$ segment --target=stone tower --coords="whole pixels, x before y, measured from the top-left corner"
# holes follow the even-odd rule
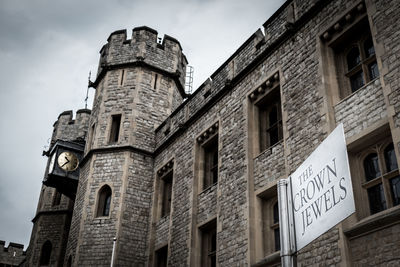
[[[33,227],[29,247],[27,251],[27,256],[25,266],[37,266],[46,264],[50,266],[62,266],[64,259],[74,203],[72,199],[61,193],[56,188],[42,185],[41,191],[37,208],[36,214],[32,221]],[[72,142],[83,145],[87,133],[90,110],[84,109],[76,111],[76,118],[73,119],[73,111],[66,111],[60,114],[57,121],[55,122],[49,150],[44,154],[48,154],[54,146],[57,140]],[[45,176],[47,176],[50,163],[50,157],[46,167]],[[43,255],[44,251],[49,251],[48,258]]]
[[[185,70],[187,62],[179,42],[166,34],[161,42],[157,38],[157,32],[147,27],[133,28],[132,37],[128,41],[126,31],[122,30],[112,33],[100,52],[100,60],[96,80],[90,84],[96,90],[83,160],[80,164],[80,174],[65,259],[65,266],[110,266],[112,255],[114,238],[116,238],[114,253],[114,266],[146,266],[149,257],[148,246],[154,174],[153,173],[153,154],[155,147],[155,130],[167,117],[176,108],[182,103],[185,97],[184,86]]]

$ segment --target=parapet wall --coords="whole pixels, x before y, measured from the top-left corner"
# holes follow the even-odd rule
[[[182,87],[184,87],[185,81],[185,76],[187,61],[186,57],[182,52],[182,48],[179,42],[173,37],[166,35],[162,38],[162,42],[159,42],[158,32],[148,27],[137,27],[133,29],[131,39],[127,39],[127,35],[126,30],[119,30],[112,33],[107,40],[109,42],[104,45],[100,51],[101,55],[97,77],[101,76],[102,72],[107,68],[115,67],[119,65],[126,65],[130,64],[145,65],[151,66],[161,71],[166,72],[177,77]]]
[[[71,110],[62,112],[58,117],[57,121],[54,124],[53,134],[51,140],[52,144],[58,139],[72,141],[83,141],[85,140],[88,129],[89,120],[91,112],[89,109],[81,109],[76,112],[76,117],[77,118],[73,119],[73,111]]]
[[[193,120],[214,103],[217,99],[228,91],[252,70],[260,60],[271,54],[281,42],[280,39],[284,38],[290,30],[286,25],[294,21],[291,14],[294,13],[292,1],[288,1],[263,25],[265,34],[259,29],[255,32],[237,49],[233,55],[229,58],[182,104],[173,112],[167,120],[156,129],[156,147],[160,146],[175,132],[181,129],[187,123]],[[302,10],[302,14],[306,12]]]
[[[5,245],[5,241],[1,240],[0,241],[0,266],[5,266],[9,265],[13,266],[17,266],[25,259],[26,255],[26,251],[22,250],[24,249],[24,245],[16,243],[10,242],[8,246],[6,248]]]

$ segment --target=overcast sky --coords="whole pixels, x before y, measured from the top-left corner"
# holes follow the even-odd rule
[[[97,0],[0,0],[0,118],[1,122],[0,141],[0,240],[21,243],[28,247],[32,226],[31,219],[34,217],[47,158],[41,156],[43,150],[47,150],[52,131],[52,126],[60,113],[66,110],[75,110],[83,108],[89,70],[95,76],[99,55],[99,51],[111,32],[121,29],[127,29],[129,39],[132,28],[145,25],[157,30],[160,36],[167,34],[179,40],[190,65],[194,67],[194,89],[200,85],[252,34],[283,4],[284,0],[141,0],[119,0],[115,1]],[[88,103],[89,109],[94,99],[90,98]]]

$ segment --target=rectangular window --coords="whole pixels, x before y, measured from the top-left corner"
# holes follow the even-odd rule
[[[121,119],[121,114],[116,114],[118,115],[112,115],[112,121],[110,133],[109,143],[114,143],[118,142],[119,138],[120,129]]]
[[[203,189],[205,189],[218,182],[218,135],[216,135],[209,141],[203,146],[204,152],[204,172]]]
[[[172,188],[172,184],[173,174],[171,170],[168,174],[161,178],[162,198],[161,196],[162,201],[161,208],[161,217],[168,216],[170,213],[171,208]]]
[[[379,72],[376,58],[374,45],[366,13],[364,12],[355,12],[354,15],[359,17],[348,21],[345,17],[339,20],[332,28],[325,32],[322,38],[329,47],[333,49],[333,54],[332,61],[335,65],[338,85],[340,98],[344,98],[358,90],[371,81],[379,77]]]
[[[215,267],[216,265],[216,254],[217,242],[216,223],[216,219],[211,222],[206,224],[205,226],[201,227],[201,266],[204,267]]]
[[[279,142],[283,138],[282,127],[281,104],[279,86],[272,91],[265,97],[256,103],[258,110],[259,125],[260,145],[260,151],[263,151]]]
[[[95,124],[93,124],[91,128],[90,128],[88,141],[87,142],[87,151],[89,151],[92,147],[93,137],[95,134]]]
[[[276,188],[278,187],[274,186],[265,192],[261,194],[262,212],[262,231],[264,252],[264,256],[267,256],[275,252],[280,250],[279,210],[278,205]]]
[[[165,246],[159,249],[155,252],[155,267],[165,267],[167,266],[168,258],[168,246]]]
[[[125,71],[123,68],[121,71],[120,80],[120,84],[118,85],[123,86],[124,82]]]
[[[52,206],[56,206],[60,205],[61,201],[62,194],[57,190],[55,190],[53,197],[53,199]]]

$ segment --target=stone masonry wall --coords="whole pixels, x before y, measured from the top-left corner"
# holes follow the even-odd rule
[[[121,197],[123,199],[121,209],[119,230],[118,235],[119,245],[117,249],[118,258],[116,264],[120,266],[146,266],[148,259],[148,232],[150,227],[148,223],[150,214],[152,193],[153,177],[153,161],[151,157],[146,157],[140,154],[134,153],[130,153],[129,158],[128,165],[126,187]],[[116,193],[116,198],[120,195]]]
[[[211,219],[217,215],[217,209],[216,211],[217,203],[217,185],[214,185],[201,192],[198,196],[198,206],[197,223],[199,224],[203,224]]]
[[[217,213],[217,221],[222,223],[222,231],[217,233],[220,246],[218,252],[218,260],[222,265],[225,259],[229,259],[232,255],[223,244],[238,245],[246,244],[246,235],[234,240],[234,235],[225,236],[224,220],[222,219],[227,213],[224,203],[229,203],[232,208],[231,193],[234,187],[235,194],[240,200],[242,197],[238,179],[232,184],[227,183],[228,177],[240,177],[240,155],[246,150],[240,144],[246,134],[246,124],[241,119],[246,112],[240,104],[246,99],[244,94],[254,89],[256,84],[260,82],[273,70],[279,68],[283,74],[281,90],[283,110],[287,115],[284,125],[288,135],[284,141],[287,165],[291,167],[289,172],[293,172],[327,135],[327,112],[324,107],[325,97],[319,89],[321,85],[321,74],[319,68],[320,61],[317,49],[318,37],[322,31],[337,15],[342,13],[352,4],[345,1],[332,1],[322,8],[321,12],[300,28],[295,35],[284,43],[238,84],[222,99],[195,121],[195,126],[190,125],[186,132],[199,133],[193,127],[205,126],[202,122],[213,114],[215,108],[220,118],[224,117],[221,123],[221,130],[224,134],[230,131],[223,126],[234,125],[235,131],[231,139],[236,148],[228,149],[230,143],[226,141],[227,136],[221,134],[220,138],[222,143],[221,154],[220,181],[218,185],[219,195],[217,203],[220,210]],[[197,94],[172,114],[171,119],[171,132],[165,136],[162,126],[157,131],[157,144],[161,144],[178,129],[180,125],[193,117],[215,93],[225,85],[218,80],[215,84],[213,79],[211,84],[207,83],[202,86]],[[340,249],[333,250],[322,257],[312,257],[306,256],[317,254],[323,250],[327,243],[338,248],[339,233],[338,229],[334,228],[299,254],[300,264],[323,264],[327,262],[336,263],[342,261]],[[265,185],[266,181],[262,179],[265,166],[261,169],[262,164],[256,163],[254,177],[257,189]],[[271,166],[283,166],[284,160],[278,156],[271,159],[266,159],[262,162]],[[177,140],[183,143],[186,138],[187,133]],[[181,151],[173,145],[165,149]],[[221,75],[227,75],[228,70],[221,68]],[[297,14],[304,14],[305,3]],[[211,94],[206,98],[203,93],[211,89]],[[241,214],[240,209],[235,209],[231,214]],[[230,221],[230,225],[226,229],[234,229],[231,224],[239,220]],[[366,110],[372,107],[364,105],[360,110]],[[239,172],[234,172],[233,166],[238,166]],[[380,111],[378,117],[386,115]],[[229,154],[223,154],[226,148]],[[236,251],[235,260],[239,257]],[[373,101],[381,101],[379,97]],[[171,239],[174,240],[174,232]],[[175,263],[174,258],[170,259]],[[235,155],[238,159],[233,159]],[[243,128],[243,132],[239,131]]]
[[[387,117],[386,107],[382,90],[379,79],[378,79],[370,83],[339,103],[335,107],[335,117],[337,123],[343,123],[346,136],[349,137],[359,133],[372,125],[376,122]]]
[[[80,169],[80,176],[78,185],[77,192],[75,199],[73,212],[68,240],[67,244],[66,255],[64,261],[65,265],[68,259],[71,255],[72,259],[72,262],[75,262],[76,257],[75,257],[78,244],[79,234],[79,229],[83,219],[83,212],[85,204],[85,193],[88,187],[88,178],[90,170],[91,164],[84,164]]]
[[[354,266],[397,266],[400,262],[400,246],[398,245],[400,242],[400,224],[397,224],[379,231],[376,231],[366,235],[352,239],[349,243],[352,259]]]
[[[169,233],[169,225],[170,217],[168,216],[163,216],[165,217],[161,218],[156,222],[155,233],[156,238],[154,247],[157,249],[164,245],[168,243]]]
[[[109,266],[110,264],[113,243],[113,239],[116,235],[117,231],[117,224],[122,206],[122,201],[121,197],[123,189],[123,180],[120,178],[124,176],[125,154],[124,152],[110,154],[100,154],[95,156],[91,168],[91,173],[88,178],[82,177],[82,183],[87,179],[88,183],[85,194],[85,198],[82,209],[81,228],[79,232],[77,247],[77,255],[74,262],[78,266]],[[110,208],[110,215],[106,217],[98,217],[95,215],[99,189],[106,184],[112,189],[112,196]]]
[[[23,250],[24,246],[24,245],[16,243],[10,242],[8,246],[6,248],[5,245],[5,241],[1,240],[0,241],[0,265],[4,265],[17,266],[24,260],[26,256],[26,252]]]
[[[265,186],[272,183],[285,176],[285,171],[284,150],[284,144],[281,142],[263,152],[258,156],[254,160],[254,187],[255,191],[256,191]]]

